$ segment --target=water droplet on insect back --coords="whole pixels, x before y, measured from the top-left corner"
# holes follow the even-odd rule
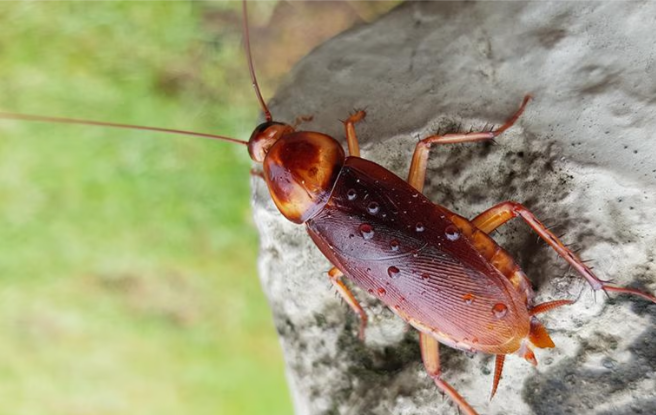
[[[372,239],[374,236],[374,231],[372,226],[368,224],[364,223],[359,226],[359,230],[363,238],[367,240]]]
[[[379,295],[382,296],[386,295],[386,291],[385,289],[381,287],[382,288],[378,288],[378,291],[377,289]]]
[[[460,233],[456,227],[452,225],[450,225],[446,227],[445,232],[446,238],[451,241],[455,241],[459,239],[460,235]]]
[[[421,222],[417,222],[415,228],[416,232],[423,232],[425,229],[425,227],[423,223]]]
[[[380,206],[379,205],[377,202],[373,201],[369,203],[367,208],[369,213],[373,215],[377,214],[379,211]]]
[[[496,318],[503,318],[507,313],[508,309],[506,305],[501,303],[498,303],[493,306],[492,310]]]
[[[388,274],[391,278],[395,278],[399,277],[400,273],[400,271],[397,267],[393,266],[392,266],[388,268]]]
[[[475,297],[472,293],[468,293],[462,296],[464,302],[469,305],[473,303],[475,298]]]
[[[390,247],[392,251],[398,251],[399,249],[400,244],[398,240],[394,239],[390,242]]]
[[[357,197],[357,191],[356,193],[355,189],[349,189],[347,192],[347,197],[349,201],[352,201],[356,199]]]

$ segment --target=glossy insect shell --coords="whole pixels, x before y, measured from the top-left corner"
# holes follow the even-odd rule
[[[520,348],[522,340],[529,335],[531,319],[528,314],[525,295],[513,287],[509,279],[492,266],[475,248],[471,242],[449,218],[454,214],[432,202],[400,178],[375,163],[355,157],[347,157],[329,200],[317,215],[306,222],[309,234],[326,257],[360,287],[375,295],[397,314],[421,331],[429,333],[443,343],[463,350],[475,350],[497,354],[513,353]]]
[[[269,148],[263,163],[264,176],[274,202],[282,214],[291,221],[299,224],[306,221],[321,211],[328,200],[337,177],[344,163],[345,157],[344,150],[336,140],[327,135],[314,132],[293,132],[284,135]]]

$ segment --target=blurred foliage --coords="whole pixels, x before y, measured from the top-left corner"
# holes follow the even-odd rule
[[[100,128],[0,121],[0,414],[289,414],[291,410],[278,342],[256,272],[256,235],[249,212],[249,159],[243,147],[192,138]],[[258,110],[248,80],[243,78],[245,64],[238,31],[215,36],[204,25],[207,7],[214,13],[226,13],[239,19],[239,3],[196,4],[185,2],[1,3],[0,8],[0,108],[5,110],[215,132],[245,139],[250,133]]]
[[[200,139],[113,129],[0,120],[0,414],[24,415],[93,414],[290,414],[291,410],[281,355],[268,306],[256,274],[256,236],[249,208],[249,159],[243,147]],[[246,139],[255,126],[257,110],[241,48],[241,2],[0,2],[0,109],[22,113],[70,117],[211,132]],[[396,3],[341,3],[332,12],[323,4],[260,2],[250,4],[256,67],[261,76],[265,97],[270,97],[281,76],[298,59],[318,43],[357,22],[368,20]]]

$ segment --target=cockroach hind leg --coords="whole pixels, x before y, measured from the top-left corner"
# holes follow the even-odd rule
[[[614,292],[622,294],[629,294],[638,296],[652,302],[656,303],[656,296],[640,290],[631,288],[621,287],[605,282],[597,277],[592,271],[592,268],[587,265],[570,249],[565,246],[560,239],[541,222],[537,218],[531,211],[519,203],[508,201],[499,204],[485,211],[471,221],[478,228],[488,233],[516,217],[520,217],[546,242],[555,250],[558,255],[562,258],[583,277],[584,277],[595,291],[601,290],[608,294],[608,292]]]
[[[654,303],[656,303],[656,296],[650,294],[646,292],[636,289],[629,288],[616,286],[612,284],[603,283],[601,290],[608,296],[608,291],[624,294],[636,295]]]
[[[439,357],[439,344],[436,339],[425,333],[419,332],[420,340],[420,346],[423,363],[427,373],[433,380],[439,391],[449,396],[452,401],[457,404],[458,411],[462,410],[467,415],[479,415],[464,398],[448,383],[442,379],[440,362]]]

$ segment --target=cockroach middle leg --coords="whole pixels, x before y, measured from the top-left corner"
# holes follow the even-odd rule
[[[364,110],[360,110],[350,116],[347,120],[343,121],[345,128],[345,132],[350,156],[360,157],[359,145],[357,137],[354,126],[356,123],[362,120],[366,117],[366,113]]]
[[[420,332],[420,346],[423,363],[426,370],[429,375],[434,381],[439,390],[448,395],[466,415],[479,415],[453,387],[441,378],[441,369],[439,355],[439,342],[431,336],[427,334]]]
[[[365,340],[365,331],[367,324],[368,318],[366,313],[351,291],[341,279],[344,275],[338,268],[334,267],[328,272],[329,279],[338,292],[351,308],[360,318],[359,338],[363,341]]]
[[[531,96],[527,95],[514,115],[509,119],[498,129],[487,132],[480,132],[457,134],[433,135],[420,140],[417,144],[414,152],[407,182],[421,192],[424,185],[429,151],[432,144],[450,144],[474,142],[491,140],[498,136],[512,126],[522,114]]]
[[[589,267],[568,248],[545,226],[536,218],[534,214],[521,204],[514,202],[504,202],[485,211],[471,221],[478,228],[488,233],[499,227],[515,217],[519,216],[545,241],[581,275],[585,278],[595,291],[600,290],[636,295],[656,303],[656,296],[634,289],[616,286],[603,281],[596,276]]]

